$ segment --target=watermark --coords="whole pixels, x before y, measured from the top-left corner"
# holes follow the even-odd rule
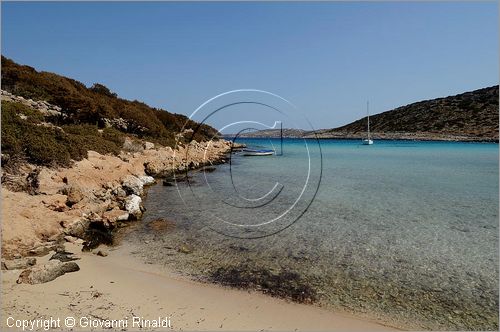
[[[253,89],[241,89],[223,93],[211,98],[198,107],[190,116],[176,142],[176,153],[182,153],[182,164],[173,164],[174,170],[183,169],[182,183],[176,181],[176,186],[180,196],[187,208],[200,213],[200,218],[210,230],[235,238],[255,239],[274,235],[290,227],[306,213],[318,193],[322,175],[322,156],[320,143],[311,124],[295,105],[286,99],[274,93]],[[228,176],[222,181],[220,172],[216,180],[209,174],[203,170],[203,184],[191,182],[188,172],[190,160],[199,160],[199,147],[195,141],[197,137],[207,138],[207,123],[217,124],[216,129],[224,135],[224,139],[232,142],[234,150],[227,158],[225,165],[219,168]],[[214,134],[204,148],[203,155],[203,164],[209,164],[208,158],[210,147],[219,145],[218,134]],[[303,128],[308,132],[308,138],[303,138],[299,134],[294,140],[284,137],[294,132],[303,133]],[[255,132],[263,134],[260,138],[248,138]],[[246,145],[244,150],[238,149],[242,144]]]
[[[126,317],[119,319],[106,319],[93,316],[87,316],[77,317],[69,316],[62,318],[58,317],[54,317],[31,319],[21,319],[10,316],[6,318],[6,326],[11,329],[26,331],[61,329],[70,329],[74,328],[91,329],[125,329],[130,328],[135,329],[165,328],[172,329],[173,327],[170,316],[161,316],[152,318],[148,318],[137,316]]]

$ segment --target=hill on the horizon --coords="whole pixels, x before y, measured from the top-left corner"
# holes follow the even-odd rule
[[[370,129],[374,138],[397,139],[461,140],[482,141],[498,141],[499,133],[499,85],[451,96],[417,102],[388,111],[370,116]],[[351,123],[336,128],[311,131],[284,129],[284,137],[325,138],[341,138],[358,139],[366,136],[367,124],[367,118],[363,117]],[[279,137],[279,130],[268,130],[245,133],[242,137]]]
[[[417,102],[388,111],[370,116],[370,128],[372,132],[377,133],[399,132],[410,133],[420,132],[446,134],[458,136],[498,138],[499,108],[499,85],[451,96]],[[334,129],[322,131],[323,133],[334,132],[343,132],[354,133],[365,132],[367,127],[366,117]]]

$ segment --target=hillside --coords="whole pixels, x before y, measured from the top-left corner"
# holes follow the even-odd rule
[[[125,133],[135,135],[140,138],[146,138],[164,145],[173,145],[175,136],[183,127],[187,128],[196,129],[199,125],[183,115],[170,113],[160,109],[153,108],[137,100],[131,101],[120,98],[103,85],[96,83],[90,88],[73,79],[64,77],[51,72],[38,72],[34,68],[16,63],[2,55],[1,64],[1,88],[15,95],[34,100],[45,101],[61,108],[64,116],[54,117],[50,119],[53,124],[60,125],[89,124],[102,128],[111,126]],[[196,132],[194,139],[201,142],[217,134],[216,130],[206,125],[202,125]]]
[[[481,139],[498,139],[499,107],[499,86],[493,86],[453,96],[423,101],[396,108],[396,109],[371,116],[370,121],[371,129],[374,134],[404,133],[409,134],[425,133],[430,135],[435,134],[443,136],[457,136]],[[349,124],[331,130],[319,131],[321,135],[338,133],[351,134],[365,133],[366,129],[366,117]]]
[[[498,141],[499,133],[499,86],[494,86],[452,96],[417,102],[375,115],[370,116],[370,120],[372,136],[376,139],[405,139],[438,140],[485,141]],[[313,132],[304,132],[303,138],[330,138],[359,139],[365,136],[367,123],[366,117],[365,117],[346,125],[331,129],[324,129]],[[279,135],[279,131],[247,133],[244,137],[271,137]]]
[[[239,135],[241,137],[249,138],[256,137],[254,138],[262,137],[279,138],[281,134],[281,129],[267,129],[265,130],[260,130],[248,132],[244,132]],[[287,129],[283,128],[283,137],[292,138],[302,138],[306,131],[299,129]],[[225,135],[230,138],[234,137],[234,135]]]

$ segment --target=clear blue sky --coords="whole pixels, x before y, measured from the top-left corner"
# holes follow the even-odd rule
[[[88,85],[99,81],[124,98],[141,100],[153,106],[188,115],[207,99],[224,91],[241,88],[254,88],[274,92],[290,100],[304,112],[315,128],[335,127],[364,116],[366,99],[370,100],[372,114],[416,101],[455,94],[497,84],[499,80],[498,19],[498,6],[497,2],[467,3],[456,2],[428,3],[209,3],[2,3],[2,54],[21,64],[27,64],[39,70],[55,72],[78,80]]]

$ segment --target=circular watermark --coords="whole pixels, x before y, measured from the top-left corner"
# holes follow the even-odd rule
[[[181,164],[173,164],[174,170],[183,169],[182,182],[178,181],[179,177],[174,178],[178,192],[185,206],[192,211],[196,211],[203,223],[211,230],[230,237],[250,239],[261,238],[276,234],[290,227],[304,215],[316,197],[321,182],[322,172],[322,156],[320,143],[311,124],[295,105],[279,95],[265,91],[253,89],[241,89],[222,93],[206,101],[192,113],[181,131],[185,134],[176,136],[176,148],[173,153],[182,153]],[[202,165],[210,164],[210,154],[216,146],[220,148],[219,133],[223,134],[224,139],[231,142],[231,152],[215,174],[207,172],[203,169],[195,176],[188,174],[190,161],[202,159]],[[211,136],[208,142],[202,146],[193,140],[200,135],[206,139],[206,126],[209,122],[213,127],[216,123],[217,134]],[[301,137],[307,131],[307,138]],[[296,138],[290,138],[294,133]]]

